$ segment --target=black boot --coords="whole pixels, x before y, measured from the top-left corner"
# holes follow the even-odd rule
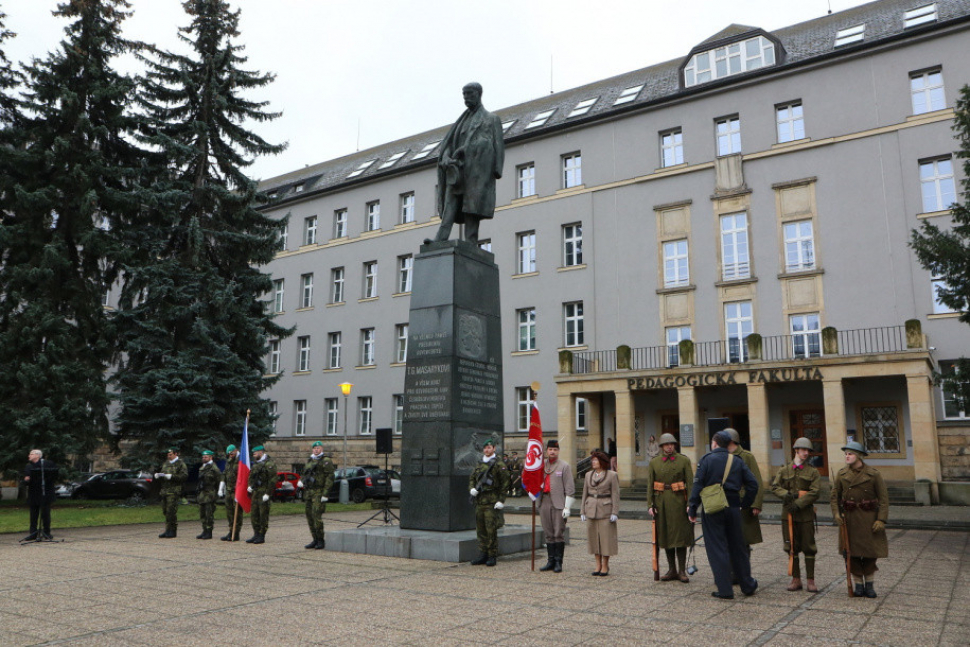
[[[305,549],[316,549],[319,542],[319,540],[315,539],[309,543],[309,544],[305,545]]]
[[[265,543],[265,535],[263,534],[258,534],[252,539],[254,539],[253,544],[261,544]]]
[[[555,552],[554,557],[555,561],[554,572],[557,573],[562,573],[562,566],[565,542],[557,542],[555,545]]]
[[[223,541],[231,541],[232,539],[232,535],[231,530],[230,532],[220,538],[222,542]]]
[[[489,555],[485,563],[486,567],[492,567],[496,566],[497,560],[497,556],[495,555]]]
[[[232,539],[232,541],[236,542],[240,541],[240,533],[241,532],[237,531]]]
[[[325,549],[325,540],[321,539],[316,542],[315,549],[322,550],[320,549]]]
[[[856,583],[854,586],[854,597],[865,597],[865,586],[861,583]]]
[[[260,536],[258,534],[254,534],[252,537],[246,540],[245,539],[246,543],[256,543],[256,539]]]
[[[554,569],[556,562],[556,553],[557,543],[546,543],[547,553],[547,563],[538,570],[544,572],[549,571]]]
[[[471,565],[481,565],[486,564],[489,558],[484,552],[480,552],[479,556],[475,559],[470,562]]]
[[[870,598],[876,598],[877,595],[874,589],[874,583],[871,581],[865,581],[864,592],[865,597]]]
[[[196,536],[196,539],[202,540],[200,539],[205,539],[205,531]]]
[[[173,528],[170,532],[170,538],[174,538],[177,536],[177,532],[176,528]]]
[[[201,539],[206,540],[213,539],[212,530],[205,530],[202,534]]]
[[[38,532],[35,530],[30,532],[30,533],[20,541],[24,542],[34,541],[38,540]]]

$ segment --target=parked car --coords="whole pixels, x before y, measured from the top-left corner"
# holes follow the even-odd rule
[[[81,473],[77,478],[65,483],[62,483],[56,486],[55,491],[55,495],[59,498],[71,498],[76,488],[89,479],[96,475],[96,473],[87,472],[89,473]]]
[[[391,486],[391,497],[400,497],[401,493],[401,476],[399,472],[393,469],[384,471],[390,480]]]
[[[282,471],[277,473],[277,482],[275,486],[273,499],[278,501],[303,500],[303,488],[296,487],[300,479],[299,474],[288,471]]]
[[[96,474],[75,488],[70,496],[74,499],[148,499],[152,491],[152,474],[129,470],[116,470],[100,474]]]
[[[348,481],[350,499],[355,503],[361,503],[370,498],[382,498],[391,494],[391,487],[390,480],[381,468],[368,465],[338,469],[335,473],[334,483],[327,496],[331,500],[336,501],[339,496],[341,479]]]

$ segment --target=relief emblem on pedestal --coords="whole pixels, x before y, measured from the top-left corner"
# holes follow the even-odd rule
[[[483,318],[477,315],[469,313],[461,313],[458,318],[458,353],[472,359],[484,359],[486,347],[485,332],[485,322]]]

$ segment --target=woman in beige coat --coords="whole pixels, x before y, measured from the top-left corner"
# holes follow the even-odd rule
[[[581,503],[581,520],[587,523],[589,553],[594,554],[596,559],[596,570],[591,574],[595,576],[607,576],[609,572],[609,558],[618,553],[617,523],[619,502],[619,482],[616,472],[609,470],[610,459],[604,452],[593,452],[591,461],[592,469],[586,474]]]

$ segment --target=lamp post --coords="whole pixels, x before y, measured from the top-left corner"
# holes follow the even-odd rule
[[[339,385],[344,397],[345,407],[343,437],[343,455],[341,468],[347,469],[347,422],[349,414],[349,408],[348,399],[354,385],[348,382],[346,382]]]

